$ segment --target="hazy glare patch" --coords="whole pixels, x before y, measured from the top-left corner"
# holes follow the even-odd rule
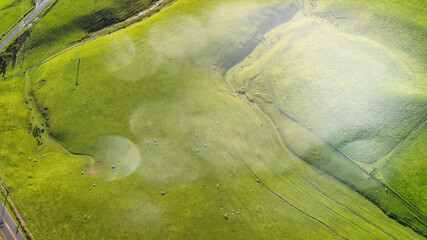
[[[194,143],[196,139],[193,127],[193,120],[190,113],[192,104],[188,104],[184,101],[178,103],[161,101],[161,102],[146,103],[137,108],[130,117],[129,122],[129,127],[135,138],[141,140],[138,145],[141,155],[141,162],[137,172],[146,180],[160,183],[165,182],[174,182],[184,185],[193,181],[202,175],[202,165],[204,161],[197,153]]]
[[[172,17],[153,26],[151,28],[149,32],[149,44],[160,53],[164,54],[168,57],[182,56],[195,54],[205,46],[207,41],[205,31],[199,21],[195,18],[190,16],[181,15],[179,16]]]
[[[157,146],[147,146],[145,142],[142,142],[138,145],[141,150],[142,156],[140,167],[138,168],[138,172],[144,179],[161,183],[168,182],[175,182],[182,184],[190,183],[198,178],[202,175],[202,164],[203,160],[199,158],[195,150],[191,148],[184,142],[179,139],[173,138],[161,138]]]
[[[131,62],[135,55],[135,48],[133,43],[130,37],[126,35],[115,38],[111,38],[111,41],[105,55],[104,59],[104,65],[107,70],[108,71],[113,73],[118,71],[126,66]]]
[[[342,148],[342,151],[349,154],[354,158],[359,160],[363,160],[367,157],[365,152],[361,153],[360,149],[375,149],[377,150],[382,148],[381,144],[374,140],[358,140],[350,143],[346,145]]]
[[[129,81],[136,81],[151,76],[156,71],[159,64],[160,64],[161,58],[156,51],[153,51],[150,47],[144,46],[146,43],[137,42],[127,35],[125,35],[115,38],[114,37],[105,52],[104,57],[104,67],[108,72],[118,78]]]
[[[120,219],[117,220],[120,222],[126,221],[128,226],[137,228],[144,227],[153,227],[157,225],[160,221],[161,209],[157,206],[151,203],[140,198],[136,196],[126,201],[122,201],[118,206],[120,213]],[[135,194],[129,193],[133,195]]]
[[[110,171],[106,176],[107,181],[122,179],[128,176],[134,172],[138,165],[140,160],[140,155],[138,150],[136,146],[129,140],[123,137],[117,136],[104,136],[99,138],[94,149],[93,155],[104,171]]]
[[[147,103],[143,104],[134,111],[130,117],[129,122],[129,127],[133,135],[139,139],[146,137],[155,137],[164,134],[181,132],[186,131],[190,128],[191,120],[185,109],[189,106],[184,106],[178,103],[160,101],[162,102]]]
[[[339,98],[334,109],[334,111],[340,120],[348,124],[356,126],[363,126],[374,125],[384,120],[384,113],[377,110],[383,108],[382,103],[376,97],[375,92],[371,91],[362,88],[358,89],[346,92]]]
[[[239,31],[240,28],[247,25],[248,27],[253,26],[253,23],[249,17],[247,16],[253,13],[263,5],[255,3],[240,3],[231,2],[222,4],[205,14],[208,16],[205,29],[211,38],[222,38],[229,37],[229,29],[235,29],[235,31]]]

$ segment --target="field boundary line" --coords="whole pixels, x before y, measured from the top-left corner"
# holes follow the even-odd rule
[[[259,182],[265,188],[288,205],[307,217],[310,218],[315,221],[327,228],[335,234],[341,238],[347,240],[347,238],[346,238],[340,234],[327,224],[313,216],[305,212],[294,205],[288,201],[280,195],[267,186],[256,174],[247,164],[242,157],[238,149],[225,130],[222,126],[223,125],[218,124],[218,126],[222,131],[225,136],[231,145],[240,161],[244,164],[244,165]],[[203,105],[192,96],[185,86],[184,82],[182,79],[182,84],[184,89],[192,99],[200,108],[204,110],[209,117],[214,121],[216,120],[215,117],[210,114],[203,106]]]
[[[426,117],[413,129],[408,133],[406,137],[401,140],[393,149],[382,158],[379,160],[377,160],[382,162],[385,161],[393,155],[407,139],[413,135],[413,133],[414,133],[425,123],[427,119],[427,114]]]
[[[397,196],[407,204],[413,209],[420,214],[425,218],[427,218],[424,213],[422,213],[419,209],[414,206],[408,201],[391,188],[383,182],[373,176],[370,176],[368,172],[361,167],[351,158],[344,153],[339,150],[336,146],[327,140],[321,135],[303,123],[288,114],[282,110],[275,104],[274,107],[278,113],[285,115],[294,121],[302,125],[309,130],[319,137],[326,143],[334,149],[337,153],[345,158],[350,161],[362,171],[367,174],[373,179],[379,183],[383,186],[391,190]]]
[[[385,234],[391,238],[396,239],[395,237],[390,234],[374,223],[367,219],[356,211],[349,207],[345,204],[331,197],[325,192],[319,188],[313,183],[300,174],[296,170],[289,166],[286,162],[281,159],[277,150],[273,148],[276,156],[280,162],[311,186],[317,191],[328,199],[345,208],[349,211],[363,220],[372,226]],[[249,102],[246,103],[251,106],[255,105],[259,111],[261,111],[268,120],[273,127],[277,137],[280,143],[294,156],[302,161],[306,163],[301,157],[292,152],[284,142],[281,136],[277,131],[276,126],[273,121],[256,103],[252,104]],[[342,183],[342,182],[335,178],[336,177],[330,176],[332,177],[338,181]],[[312,166],[316,169],[323,172],[322,170]],[[344,183],[342,184],[346,187],[349,187]],[[313,165],[308,164],[311,166]],[[326,175],[331,176],[329,175],[329,174]]]

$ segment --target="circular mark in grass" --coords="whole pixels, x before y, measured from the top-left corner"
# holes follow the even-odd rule
[[[121,179],[125,178],[134,172],[138,165],[140,160],[140,156],[138,148],[129,140],[126,138],[118,136],[105,136],[98,138],[92,150],[92,154],[96,160],[97,163],[101,168],[110,169],[113,164],[116,167],[106,175],[106,180],[109,181]]]
[[[128,81],[137,81],[151,76],[156,70],[161,61],[161,57],[158,53],[145,43],[138,41],[129,36],[124,34],[124,35],[113,38],[105,52],[103,59],[104,59],[104,66],[107,71],[114,76],[120,79]]]
[[[115,38],[112,38],[106,51],[104,58],[104,64],[107,71],[112,72],[116,72],[125,67],[132,61],[135,55],[135,48],[132,39],[126,35],[122,35],[124,36],[119,36]]]
[[[137,171],[141,177],[148,181],[156,183],[174,183],[180,186],[185,186],[202,176],[204,174],[203,167],[203,162],[191,147],[182,139],[171,137],[173,138],[161,138],[159,141],[159,145],[155,146],[151,145],[147,147],[145,141],[138,145],[141,150],[141,164]]]
[[[86,173],[91,174],[95,174],[99,173],[102,169],[103,168],[98,168],[100,169],[90,170],[86,169],[86,171],[85,169]]]

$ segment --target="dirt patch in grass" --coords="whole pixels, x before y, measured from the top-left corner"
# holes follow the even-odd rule
[[[99,173],[102,169],[103,168],[97,168],[99,169],[91,170],[86,169],[86,173],[91,174],[95,174]]]

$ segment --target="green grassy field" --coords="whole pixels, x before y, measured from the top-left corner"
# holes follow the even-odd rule
[[[425,123],[411,135],[395,152],[393,155],[378,167],[378,171],[386,181],[388,183],[396,190],[421,210],[427,213],[426,198],[425,192],[426,188],[425,182],[427,181],[425,173],[427,169],[426,170],[425,160],[427,156],[425,145],[426,134],[427,134],[426,124]]]
[[[295,22],[269,33],[268,39],[261,43],[257,53],[253,53],[253,58],[266,52],[260,60],[248,59],[250,66],[243,70],[236,68],[245,84],[250,84],[249,80],[260,73],[268,79],[272,97],[284,111],[311,127],[355,160],[362,162],[372,163],[385,155],[409,133],[425,117],[427,110],[425,103],[427,98],[426,92],[425,73],[415,73],[402,61],[385,47],[369,39],[337,31],[336,27],[316,22],[309,18],[294,18]],[[293,39],[300,39],[296,44]]]
[[[44,18],[43,17],[33,30],[31,35],[23,47],[22,53],[25,53],[25,57],[21,63],[24,68],[30,67],[67,46],[82,39],[87,37],[91,33],[113,24],[124,20],[144,10],[154,2],[154,0],[128,0],[124,1],[118,0],[111,1],[109,0],[87,1],[80,0],[74,1],[69,1],[59,0]]]
[[[36,68],[0,83],[0,130],[1,148],[0,176],[12,191],[10,195],[36,238],[97,239],[308,239],[423,239],[420,235],[390,218],[373,203],[354,190],[363,189],[365,194],[377,199],[388,211],[407,221],[424,234],[425,221],[416,214],[393,194],[384,192],[381,186],[353,164],[346,160],[311,131],[300,124],[276,113],[271,102],[275,101],[284,109],[281,83],[273,77],[283,73],[277,66],[288,60],[281,58],[285,53],[292,57],[292,47],[282,47],[302,33],[308,39],[318,34],[320,45],[329,39],[327,35],[337,35],[337,44],[346,44],[349,37],[354,43],[358,57],[375,63],[367,52],[359,52],[357,45],[368,44],[385,62],[401,66],[382,49],[368,40],[340,33],[325,23],[318,23],[295,12],[296,5],[277,0],[261,1],[208,1],[180,0],[148,19],[107,36],[68,49]],[[423,111],[418,95],[413,99],[402,98],[403,103],[414,106],[413,115]],[[36,50],[25,50],[25,58],[30,62],[40,58],[36,53],[46,53],[44,46]],[[313,96],[303,95],[307,99],[301,103],[314,112]],[[71,32],[66,39],[53,41],[51,47],[71,42]],[[393,102],[383,110],[392,115],[399,104]],[[229,84],[237,89],[246,89],[246,96],[234,93]],[[296,64],[289,64],[286,75],[298,70]],[[224,78],[224,69],[246,59],[231,69]],[[246,58],[257,40],[261,44]],[[266,32],[270,28],[275,28],[262,38],[255,35]],[[295,48],[301,48],[305,41],[295,41]],[[282,19],[276,18],[278,12],[290,16]],[[421,77],[409,78],[417,86]],[[301,104],[298,113],[309,114]],[[312,126],[319,132],[322,124]],[[410,74],[402,71],[402,79]],[[351,84],[357,77],[341,85]],[[272,64],[264,68],[264,61]],[[299,90],[305,92],[309,84]],[[81,59],[79,66],[76,51]],[[45,130],[38,135],[38,128]],[[84,214],[91,217],[84,221]]]
[[[357,36],[348,31],[339,31],[336,26],[316,21],[299,14],[290,22],[266,34],[257,48],[242,62],[228,72],[226,78],[235,90],[246,92],[248,98],[271,104],[293,118],[297,119],[307,128],[323,137],[351,159],[366,163],[373,163],[384,157],[424,119],[427,114],[425,72],[411,71],[412,66],[402,60],[386,47],[366,37]],[[388,176],[387,182],[393,187],[397,187],[399,192],[423,211],[419,204],[425,200],[425,195],[420,189],[424,184],[423,169],[416,169],[423,164],[422,160],[407,162],[398,155],[393,157],[395,165],[390,161],[383,164]],[[364,192],[381,202],[381,206],[388,205],[399,212],[399,202],[392,203],[388,198],[382,199],[371,190],[380,191],[381,186],[374,187],[360,179],[352,177],[347,167],[340,168],[323,161],[318,161],[323,156],[300,143],[293,148],[296,153],[316,166],[329,172],[338,178]],[[401,177],[392,177],[398,168],[401,173]],[[305,151],[312,152],[313,159],[308,155],[304,158]],[[267,114],[276,119],[274,110]],[[275,124],[280,125],[283,119],[277,119]],[[326,146],[314,147],[324,151]],[[405,181],[400,181],[402,176],[407,176]],[[357,165],[350,167],[357,171]],[[410,154],[420,154],[413,150]],[[295,137],[302,134],[295,132]],[[407,179],[412,179],[413,186]]]
[[[12,26],[15,23],[26,13],[32,8],[32,1],[30,0],[2,0],[0,3],[0,40],[2,37],[2,35],[6,33]]]

